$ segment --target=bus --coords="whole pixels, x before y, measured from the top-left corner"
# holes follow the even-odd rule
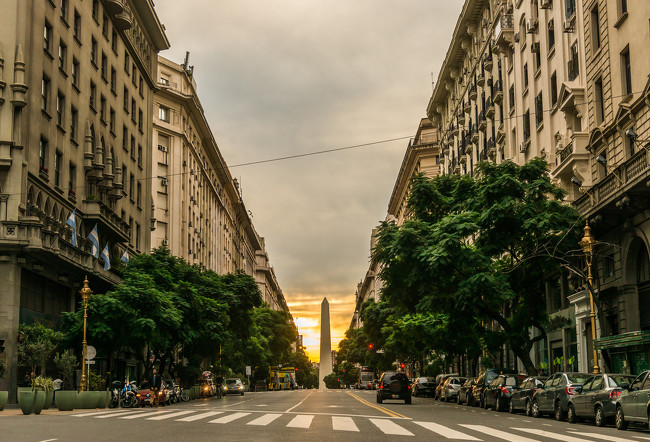
[[[284,367],[276,366],[269,366],[269,378],[270,382],[268,388],[270,390],[292,390],[297,387],[296,380],[296,371],[295,367],[289,366]]]
[[[363,366],[359,371],[357,386],[356,384],[357,389],[366,389],[371,390],[375,389],[374,381],[375,377],[374,368],[370,367]]]

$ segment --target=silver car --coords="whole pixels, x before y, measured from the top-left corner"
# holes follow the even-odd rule
[[[623,430],[627,429],[629,422],[637,422],[644,423],[648,428],[648,403],[650,403],[650,378],[648,375],[650,371],[645,371],[636,377],[628,389],[624,390],[617,399],[616,408],[616,426],[619,430]]]
[[[460,388],[465,382],[468,379],[464,377],[455,377],[453,376],[446,379],[440,391],[440,400],[448,402],[457,398]]]
[[[570,423],[575,423],[578,419],[583,418],[593,420],[597,426],[604,426],[614,418],[616,410],[616,403],[618,398],[622,393],[634,380],[633,376],[622,374],[598,374],[587,380],[583,386],[576,388],[576,393],[569,399],[568,406],[567,418]]]

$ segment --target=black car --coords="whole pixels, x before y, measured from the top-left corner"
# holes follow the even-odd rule
[[[514,413],[520,410],[524,410],[527,416],[532,416],[532,396],[536,390],[542,387],[547,378],[547,377],[532,376],[525,379],[518,389],[511,394],[509,409],[510,413]]]
[[[457,403],[460,404],[467,403],[467,405],[472,405],[472,391],[476,383],[476,377],[469,377],[461,386],[458,392],[457,399]]]
[[[556,419],[560,421],[565,419],[568,408],[568,402],[569,398],[576,394],[577,389],[582,386],[592,375],[591,374],[571,372],[558,372],[547,379],[542,388],[538,389],[533,395],[532,404],[532,416],[536,418],[540,417],[546,413],[553,413]]]
[[[411,396],[411,386],[408,377],[403,372],[387,371],[382,374],[379,381],[379,387],[377,390],[377,403],[381,404],[386,399],[395,399],[404,400],[405,404],[411,404],[412,399]]]
[[[571,423],[576,423],[581,418],[593,420],[597,426],[601,427],[606,425],[608,421],[612,421],[616,413],[616,403],[618,398],[626,388],[634,382],[634,377],[630,375],[620,374],[599,374],[587,380],[581,388],[577,388],[576,394],[571,397],[568,402],[567,420]]]
[[[509,405],[511,394],[518,389],[526,377],[522,375],[504,374],[500,375],[491,382],[485,390],[484,395],[484,405],[486,409],[493,406],[496,411],[505,411]]]
[[[435,389],[436,384],[431,378],[419,377],[413,382],[412,387],[412,395],[417,397],[418,396],[433,396]]]
[[[472,405],[478,405],[483,408],[485,407],[485,401],[484,392],[488,385],[497,377],[502,374],[517,374],[517,372],[513,370],[501,369],[487,369],[480,374],[476,381],[476,384],[472,392]]]

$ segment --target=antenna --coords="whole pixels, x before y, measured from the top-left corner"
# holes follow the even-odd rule
[[[190,52],[188,51],[186,51],[185,59],[183,65],[184,70],[187,70],[189,65],[189,60]]]

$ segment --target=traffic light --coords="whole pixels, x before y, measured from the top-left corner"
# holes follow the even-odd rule
[[[368,347],[371,351],[373,349],[373,345],[371,342],[368,346]]]
[[[401,363],[400,365],[401,369],[404,369],[405,367],[405,363]]]

